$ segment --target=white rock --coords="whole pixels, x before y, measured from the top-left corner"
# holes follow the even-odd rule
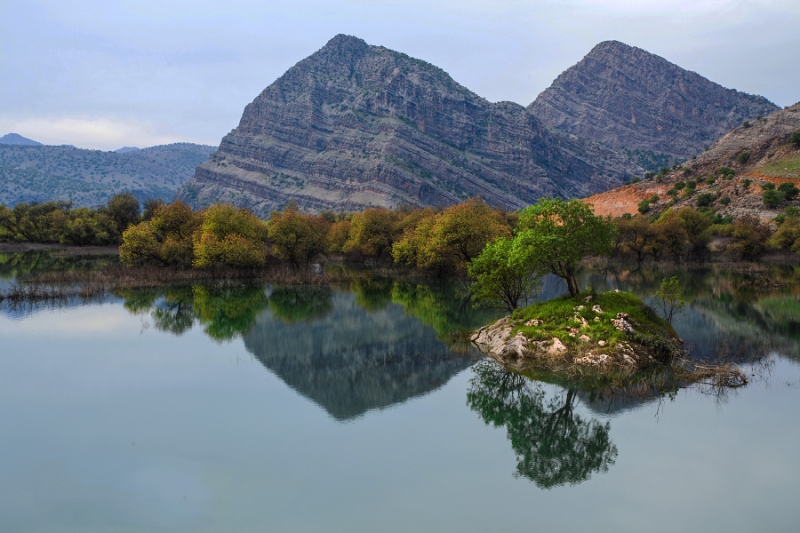
[[[601,347],[603,347],[607,344],[605,340],[599,340],[597,344]]]

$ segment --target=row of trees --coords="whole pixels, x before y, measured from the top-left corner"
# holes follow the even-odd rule
[[[123,233],[130,225],[140,220],[141,204],[130,192],[113,196],[106,205],[93,209],[82,207],[75,208],[70,201],[52,201],[36,204],[20,203],[11,208],[0,204],[0,242],[20,242],[57,243],[81,246],[120,244]],[[152,201],[146,206],[152,210],[159,202]]]
[[[800,208],[788,207],[775,220],[777,231],[756,217],[742,215],[731,224],[717,224],[708,213],[685,207],[677,211],[667,210],[654,220],[640,216],[619,218],[614,221],[618,230],[613,245],[615,256],[630,258],[640,264],[646,259],[679,261],[686,260],[704,261],[710,254],[712,241],[717,243],[716,251],[721,251],[733,258],[745,260],[757,260],[769,251],[782,250],[800,253]]]
[[[150,218],[132,226],[124,232],[120,255],[124,263],[131,265],[147,263],[188,266],[203,268],[221,264],[234,267],[255,268],[264,266],[271,257],[286,262],[296,269],[304,268],[324,255],[342,256],[353,260],[391,261],[440,272],[466,270],[467,264],[482,251],[485,245],[496,238],[510,236],[515,220],[514,215],[490,208],[482,200],[473,199],[442,210],[409,208],[397,210],[371,208],[359,213],[343,214],[324,213],[317,215],[301,213],[294,204],[272,214],[268,222],[261,221],[247,210],[223,204],[217,204],[199,212],[194,212],[181,202],[158,206]]]

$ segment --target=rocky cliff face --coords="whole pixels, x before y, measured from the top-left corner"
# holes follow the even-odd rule
[[[677,197],[673,209],[696,207],[700,194],[712,194],[713,201],[710,207],[722,216],[754,216],[769,220],[789,205],[800,206],[799,198],[773,208],[767,208],[763,203],[761,185],[770,182],[777,186],[788,181],[800,187],[800,149],[790,141],[793,133],[800,130],[800,103],[791,106],[734,128],[704,152],[688,161],[679,168],[659,178],[625,186],[590,197],[586,200],[593,204],[596,214],[619,216],[625,213],[637,214],[639,202],[657,195],[660,199],[650,208],[655,212],[666,209],[670,196],[666,193],[678,182],[697,181],[696,193],[684,192]],[[728,168],[736,174],[730,179],[721,179],[718,170]],[[729,198],[725,204],[718,201],[723,198]],[[717,178],[711,183],[707,183],[708,178]]]
[[[295,65],[246,107],[238,127],[223,139],[217,153],[197,168],[194,178],[181,190],[178,197],[198,208],[220,200],[247,207],[264,216],[294,199],[304,210],[358,210],[371,206],[450,205],[476,195],[499,207],[520,208],[543,196],[580,197],[609,189],[642,170],[617,153],[594,142],[551,131],[522,106],[508,102],[490,103],[455,82],[442,70],[424,62],[384,48],[369,45],[360,39],[339,35],[313,55]]]
[[[607,41],[599,44],[581,61],[561,74],[528,108],[538,118],[550,126],[571,134],[603,142],[613,148],[668,154],[683,159],[694,156],[734,127],[741,125],[743,121],[770,114],[779,108],[764,98],[725,88],[695,73],[683,69],[660,57],[616,41]]]

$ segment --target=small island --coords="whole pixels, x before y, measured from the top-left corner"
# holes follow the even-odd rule
[[[681,340],[668,322],[660,317],[637,297],[627,292],[614,291],[605,293],[581,295],[577,297],[566,296],[515,310],[512,314],[478,330],[470,339],[482,352],[504,364],[519,368],[534,366],[570,372],[583,368],[595,368],[600,370],[630,372],[670,361],[680,355]]]
[[[681,347],[683,342],[667,320],[633,294],[615,290],[610,292],[567,295],[514,310],[511,314],[477,330],[471,336],[472,343],[483,353],[509,369],[526,374],[547,375],[555,381],[570,382],[583,388],[607,387],[627,389],[628,385],[650,381],[660,391],[689,383],[703,383],[716,387],[737,387],[747,384],[747,377],[736,365],[691,361]]]

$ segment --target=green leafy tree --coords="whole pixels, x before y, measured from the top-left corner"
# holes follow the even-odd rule
[[[675,276],[668,278],[664,278],[655,296],[656,302],[662,312],[663,318],[671,324],[674,317],[682,312],[685,302],[682,297],[680,283],[677,277]]]
[[[476,301],[502,306],[510,312],[517,308],[520,302],[526,302],[538,292],[541,286],[541,275],[519,247],[515,248],[511,240],[502,237],[486,245],[480,254],[469,263],[468,273],[473,282],[471,286],[473,297]]]
[[[140,204],[138,199],[130,193],[122,193],[114,196],[108,201],[106,207],[102,210],[114,221],[118,235],[121,235],[131,225],[139,222],[140,216]]]
[[[777,190],[783,192],[785,196],[786,200],[793,200],[800,194],[800,190],[794,184],[790,182],[784,182],[778,186]]]
[[[602,256],[610,253],[615,231],[615,228],[609,217],[601,217],[594,214],[590,205],[578,200],[564,201],[560,199],[540,199],[538,203],[523,210],[520,214],[519,223],[520,229],[513,245],[520,247],[519,255],[526,257],[534,270],[550,272],[563,279],[566,283],[570,296],[574,297],[579,294],[580,287],[577,275],[578,265],[583,258],[591,256]]]

